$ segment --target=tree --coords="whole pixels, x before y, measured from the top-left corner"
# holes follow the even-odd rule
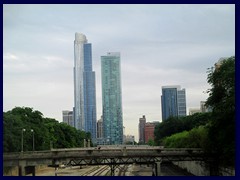
[[[27,129],[24,132],[23,145],[24,143],[24,151],[33,151],[33,135],[31,129],[35,130],[34,131],[35,150],[49,150],[51,146],[54,148],[64,148],[79,147],[83,147],[83,139],[91,139],[91,134],[83,131],[78,130],[64,123],[59,123],[57,120],[49,118],[43,118],[43,114],[40,112],[28,107],[16,107],[11,110],[3,113],[3,152],[21,152],[21,145],[22,129]]]
[[[219,163],[225,165],[234,165],[235,155],[235,57],[233,56],[223,61],[220,67],[216,68],[211,68],[208,73],[208,82],[211,86],[211,89],[208,90],[209,96],[207,100],[206,105],[211,106],[213,110],[212,113],[212,119],[211,123],[209,127],[209,134],[208,134],[210,141],[210,145],[208,151],[214,152],[218,158],[219,156]]]
[[[147,143],[149,146],[154,146],[154,140],[153,140],[150,138]]]
[[[164,147],[173,148],[205,148],[205,147],[208,143],[207,130],[208,129],[203,126],[199,126],[199,127],[191,129],[190,131],[185,131],[178,133],[172,135],[163,139],[163,143]]]
[[[183,131],[188,131],[192,129],[192,128],[199,127],[199,126],[207,124],[210,121],[211,117],[211,113],[198,113],[184,117],[171,117],[157,125],[155,128],[154,135],[154,142],[158,145],[163,145],[162,142],[164,138]]]

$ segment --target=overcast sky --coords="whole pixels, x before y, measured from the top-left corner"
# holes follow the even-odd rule
[[[3,111],[5,112],[17,106],[31,107],[42,112],[45,116],[62,121],[62,110],[72,110],[74,103],[73,75],[74,57],[74,37],[76,31],[85,34],[89,43],[92,43],[93,68],[96,74],[97,120],[102,115],[101,84],[101,66],[100,57],[108,52],[121,52],[121,60],[123,115],[123,123],[125,127],[125,134],[135,135],[135,140],[138,141],[138,126],[139,118],[145,114],[147,121],[161,121],[161,87],[168,85],[179,85],[186,90],[187,110],[194,107],[200,108],[200,101],[207,100],[208,94],[204,93],[210,87],[207,81],[207,68],[211,67],[222,57],[227,57],[235,55],[235,5],[224,4],[220,5],[165,5],[161,4],[147,5],[65,5],[4,5],[3,8]]]

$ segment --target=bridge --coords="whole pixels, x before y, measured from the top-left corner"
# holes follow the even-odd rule
[[[153,164],[155,167],[155,174],[160,176],[161,172],[161,162],[166,161],[207,161],[210,157],[206,154],[200,149],[194,148],[166,148],[159,146],[150,146],[146,147],[136,146],[104,146],[100,147],[82,148],[54,149],[46,151],[33,151],[29,152],[7,153],[3,153],[3,166],[19,166],[19,175],[24,175],[28,173],[35,175],[35,166],[43,164],[53,167],[58,167],[62,165],[69,166],[94,165],[109,165],[111,168],[111,174],[113,175],[115,168],[122,164]]]

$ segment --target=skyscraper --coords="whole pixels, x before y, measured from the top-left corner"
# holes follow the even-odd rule
[[[179,86],[162,86],[162,94],[161,98],[162,112],[162,120],[166,120],[167,119],[171,116],[175,117],[178,116],[186,116],[186,98],[185,89],[181,89],[181,87]]]
[[[91,133],[93,140],[96,138],[96,100],[95,79],[95,73],[92,69],[92,51],[91,44],[87,42],[86,35],[79,33],[75,33],[74,50],[74,124],[75,128],[86,131]]]
[[[145,143],[145,131],[144,127],[145,129],[146,119],[144,114],[142,118],[139,118],[139,128],[138,126],[139,132],[139,143]]]
[[[103,119],[101,115],[101,120],[100,118],[97,122],[97,138],[103,138]]]
[[[63,118],[63,122],[73,127],[74,127],[73,112],[74,111],[63,110],[65,111],[62,111]]]
[[[122,108],[122,104],[121,81],[120,58],[120,53],[118,52],[110,52],[105,56],[101,56],[101,61],[102,83],[102,92],[103,120],[103,125],[104,137],[108,140],[110,144],[122,144],[123,142],[123,129]]]

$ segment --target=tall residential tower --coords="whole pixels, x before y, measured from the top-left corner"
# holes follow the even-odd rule
[[[91,43],[87,43],[86,35],[79,33],[75,33],[74,50],[74,127],[77,129],[83,130],[91,133],[93,140],[96,138],[96,100],[95,79],[95,73],[92,69],[92,52]]]
[[[103,130],[104,136],[110,144],[122,144],[123,142],[123,130],[122,107],[122,103],[121,80],[120,57],[120,53],[116,52],[110,52],[105,56],[101,56],[101,61],[102,83],[102,94],[103,116]]]

